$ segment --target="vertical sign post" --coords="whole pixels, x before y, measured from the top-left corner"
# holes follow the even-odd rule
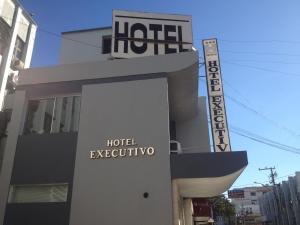
[[[204,53],[205,59],[206,75],[208,95],[208,99],[210,111],[210,116],[212,133],[214,150],[216,152],[230,152],[231,150],[227,120],[225,106],[223,88],[221,73],[220,63],[218,51],[217,40],[215,39],[208,39],[203,41]]]

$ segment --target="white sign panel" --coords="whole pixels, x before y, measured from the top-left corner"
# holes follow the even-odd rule
[[[227,152],[231,151],[229,135],[224,99],[223,86],[222,82],[220,64],[218,52],[217,39],[210,39],[208,40],[203,40],[204,52],[205,57],[206,75],[208,95],[209,100],[210,114],[212,133],[214,145],[214,152]]]
[[[112,45],[112,56],[116,58],[128,58],[177,53],[192,50],[192,33],[191,16],[173,15],[165,14],[143,13],[113,10],[113,22]]]

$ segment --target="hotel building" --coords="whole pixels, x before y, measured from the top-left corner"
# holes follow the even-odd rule
[[[193,225],[193,212],[192,199],[216,196],[228,190],[247,165],[247,155],[245,151],[220,152],[211,152],[205,97],[198,97],[199,56],[197,50],[186,47],[182,52],[178,43],[162,42],[164,48],[175,52],[168,54],[146,55],[142,57],[118,58],[109,53],[116,49],[111,47],[113,31],[111,27],[105,28],[82,30],[62,33],[62,40],[60,64],[52,67],[34,68],[21,71],[15,98],[5,151],[3,167],[0,176],[0,223],[4,225],[94,225],[98,224],[113,225],[123,224],[128,225]],[[139,23],[146,21],[144,17],[132,16]],[[134,48],[133,42],[138,40],[127,39],[129,46]],[[126,42],[122,38],[121,44],[126,50]],[[170,23],[176,21],[164,18],[164,21]],[[157,14],[145,15],[153,19]],[[173,29],[167,25],[163,29]],[[136,49],[144,45],[139,43]]]

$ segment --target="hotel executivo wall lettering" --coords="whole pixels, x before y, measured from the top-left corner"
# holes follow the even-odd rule
[[[206,71],[207,86],[209,103],[210,112],[211,126],[215,152],[227,152],[231,150],[227,120],[225,106],[223,88],[218,50],[217,41],[216,39],[209,39],[207,40],[203,40],[204,51]]]
[[[132,157],[149,156],[153,156],[155,153],[155,148],[151,146],[149,146],[137,147],[137,143],[136,143],[134,138],[121,138],[119,139],[110,139],[106,140],[106,147],[105,149],[101,149],[91,150],[90,153],[89,158],[92,159],[98,159],[117,158]]]

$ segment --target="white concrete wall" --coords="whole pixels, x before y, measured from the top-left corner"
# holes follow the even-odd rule
[[[199,97],[198,102],[198,115],[189,120],[183,121],[176,121],[176,135],[177,141],[181,142],[181,145],[183,152],[188,153],[206,152],[210,152],[210,148],[209,137],[207,111],[206,106],[205,97]]]
[[[102,36],[111,35],[112,31],[110,27],[106,29],[89,30],[76,32],[64,33],[62,35],[60,60],[60,64],[68,64],[85,62],[100,61],[107,60],[111,57],[110,54],[102,54]]]

